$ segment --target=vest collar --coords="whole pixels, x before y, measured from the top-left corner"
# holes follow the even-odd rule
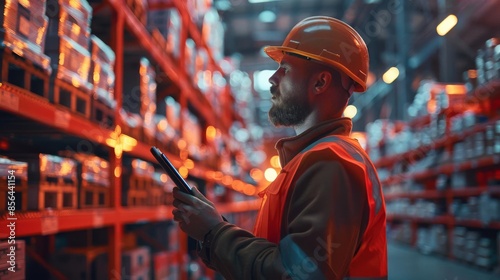
[[[323,137],[330,135],[342,135],[347,136],[350,134],[352,127],[352,121],[348,118],[341,118],[323,122],[312,127],[300,134],[295,136],[279,139],[275,146],[278,152],[281,166],[283,167],[305,148],[310,144]]]

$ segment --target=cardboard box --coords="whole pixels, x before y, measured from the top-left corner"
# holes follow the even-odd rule
[[[122,253],[122,273],[125,275],[135,276],[136,275],[144,275],[146,269],[149,274],[150,260],[150,251],[149,247],[145,246],[141,246],[134,249],[127,250]]]

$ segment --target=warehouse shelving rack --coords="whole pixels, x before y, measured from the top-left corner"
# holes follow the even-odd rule
[[[398,213],[387,214],[387,224],[406,222],[410,224],[411,232],[410,246],[417,247],[417,230],[420,225],[444,225],[447,230],[447,258],[455,259],[452,248],[453,240],[453,228],[459,226],[479,230],[500,231],[500,221],[490,221],[486,222],[474,219],[467,219],[455,217],[451,211],[453,200],[459,198],[477,197],[485,193],[495,197],[500,197],[500,185],[489,185],[484,180],[476,185],[469,185],[455,189],[451,188],[438,189],[436,181],[439,175],[450,175],[456,172],[480,172],[484,170],[497,170],[500,165],[500,153],[495,153],[454,162],[450,157],[431,168],[415,172],[407,171],[400,174],[393,174],[381,180],[385,191],[384,197],[387,203],[400,199],[408,199],[412,201],[421,199],[428,200],[441,200],[445,202],[445,212],[433,217],[417,216]],[[488,121],[474,125],[459,132],[451,132],[447,130],[444,135],[423,146],[398,154],[382,157],[373,162],[378,169],[392,169],[398,164],[407,165],[419,160],[431,151],[436,150],[441,150],[451,154],[455,144],[477,133],[485,132],[488,126],[498,125],[500,116],[489,107],[500,102],[500,81],[493,81],[479,87],[469,94],[466,103],[477,106],[488,115]],[[415,181],[423,184],[425,189],[410,191],[406,190],[388,191],[390,186],[403,183],[409,181]],[[409,122],[408,126],[419,129],[429,125],[432,118],[429,114],[416,118]],[[452,110],[445,110],[439,114],[443,114],[448,123],[450,118],[460,112]],[[386,144],[384,139],[380,141],[379,146]]]
[[[122,154],[155,162],[149,151],[149,145],[133,139],[121,133],[121,125],[118,111],[123,101],[124,33],[125,29],[134,36],[142,47],[168,77],[177,84],[180,90],[180,104],[185,107],[189,105],[195,108],[208,124],[220,128],[226,136],[233,120],[241,120],[240,116],[231,107],[232,97],[228,89],[222,94],[222,111],[215,110],[202,93],[196,89],[188,77],[182,63],[177,64],[158,47],[144,25],[140,22],[123,0],[107,0],[97,6],[94,12],[104,8],[111,8],[112,14],[111,41],[110,45],[116,54],[115,69],[116,78],[114,91],[116,103],[115,124],[112,129],[103,127],[81,116],[50,102],[45,98],[6,83],[0,84],[0,110],[28,122],[41,125],[62,134],[78,139],[89,141],[107,151],[110,164],[111,208],[59,210],[48,210],[16,213],[16,238],[35,236],[47,236],[53,245],[55,233],[87,229],[107,228],[109,244],[108,249],[109,279],[120,279],[122,245],[125,224],[166,221],[171,219],[172,206],[140,207],[122,207],[121,202],[121,191]],[[191,19],[185,1],[173,0],[169,6],[178,9],[182,17],[183,31],[181,35],[181,42],[185,41],[189,34],[198,47],[208,48],[195,24]],[[257,198],[246,201],[237,201],[216,205],[221,213],[233,213],[253,211],[258,209],[260,202]],[[221,176],[213,176],[216,171],[197,165],[189,174],[207,181],[207,197],[213,197],[212,190],[215,182],[222,182]],[[59,279],[64,277],[32,249],[28,248],[27,253]],[[181,235],[179,254],[187,254],[187,236]],[[179,156],[168,154],[175,166],[180,166],[183,161]],[[223,72],[208,51],[211,66],[222,73]],[[2,217],[0,227],[5,229],[8,221]],[[0,240],[9,237],[3,229],[0,233]],[[187,279],[187,272],[181,268],[181,279]],[[117,144],[124,141],[130,141],[128,147]],[[238,177],[232,180],[244,183]],[[182,268],[184,258],[179,256]]]

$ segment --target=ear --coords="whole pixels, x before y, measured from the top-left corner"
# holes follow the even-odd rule
[[[326,71],[320,71],[315,77],[314,85],[314,89],[317,94],[324,92],[330,85],[332,81],[332,75],[330,72]]]

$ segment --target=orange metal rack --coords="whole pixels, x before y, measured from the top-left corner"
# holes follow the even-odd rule
[[[110,167],[111,207],[96,209],[51,210],[20,213],[16,213],[16,237],[52,235],[57,233],[85,229],[107,228],[109,243],[108,247],[109,279],[119,279],[122,265],[121,256],[125,225],[134,223],[166,221],[172,218],[171,206],[143,207],[122,207],[121,202],[121,185],[122,153],[112,142],[121,136],[120,121],[118,109],[122,107],[123,97],[124,35],[125,29],[135,37],[141,46],[169,78],[177,84],[181,92],[180,99],[181,106],[188,104],[195,108],[207,124],[220,128],[226,135],[233,119],[241,119],[237,112],[233,112],[230,106],[232,98],[227,89],[222,96],[221,104],[225,106],[225,110],[215,110],[203,94],[195,88],[181,65],[177,65],[155,45],[151,36],[145,27],[127,6],[124,0],[106,0],[94,12],[107,8],[111,9],[112,15],[110,35],[111,39],[110,45],[116,54],[115,69],[115,99],[117,103],[114,129],[103,128],[90,120],[66,110],[42,97],[6,83],[0,85],[0,110],[36,123],[42,124],[67,135],[90,141],[107,149],[109,154]],[[198,46],[208,49],[198,29],[189,16],[189,12],[183,0],[173,0],[174,7],[178,9],[183,18],[183,24],[187,25],[180,38],[185,41],[189,33]],[[230,213],[254,211],[258,209],[260,201],[256,198],[249,201],[225,203],[217,206],[221,213]],[[148,144],[138,142],[123,151],[127,155],[154,162],[154,158],[150,155]],[[217,172],[202,166],[198,166],[189,173],[212,184],[223,180],[212,175]],[[183,235],[179,241],[182,254],[187,251],[187,237]],[[176,166],[180,166],[182,161],[178,156],[168,155]],[[209,60],[218,71],[223,72],[210,54]],[[1,217],[0,228],[6,228],[8,220]],[[7,234],[2,231],[0,239],[8,238]],[[185,270],[181,275],[181,279],[188,279]],[[179,258],[182,266],[183,258]],[[62,277],[58,272],[56,277]]]

